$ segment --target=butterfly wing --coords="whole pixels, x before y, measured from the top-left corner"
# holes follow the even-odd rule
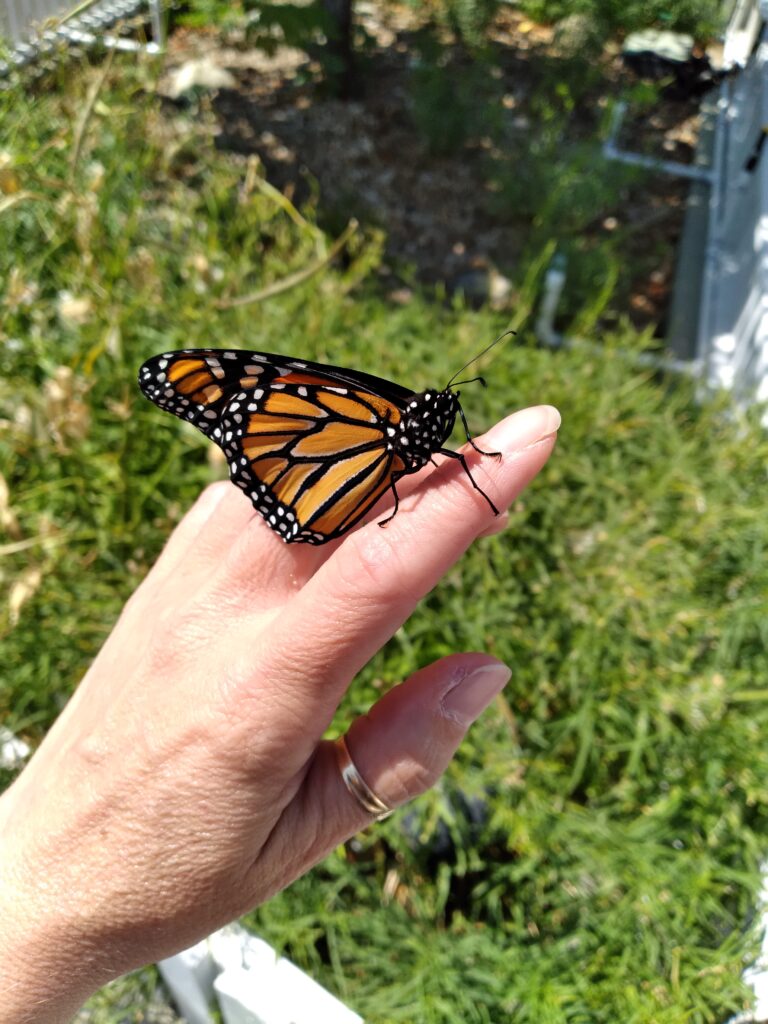
[[[151,358],[142,365],[139,372],[139,386],[145,396],[160,408],[194,424],[208,437],[213,437],[220,424],[222,412],[235,393],[246,388],[255,388],[262,377],[267,384],[277,375],[287,371],[290,361],[263,353],[206,349],[197,349],[171,352]]]
[[[342,535],[359,521],[406,469],[389,441],[411,392],[395,384],[355,371],[264,353],[218,350],[188,350],[155,357],[141,367],[139,381],[142,391],[154,404],[192,423],[221,447],[228,461],[233,482],[246,492],[267,523],[285,540],[320,544]]]

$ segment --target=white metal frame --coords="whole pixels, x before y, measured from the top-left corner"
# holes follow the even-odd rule
[[[702,282],[692,366],[697,368],[708,387],[730,389],[736,406],[768,401],[768,40],[755,45],[768,18],[768,0],[737,0],[724,40],[725,66],[740,69],[720,85],[710,166],[687,166],[621,150],[616,143],[627,106],[617,102],[603,152],[605,157],[702,182],[709,186],[707,238],[701,268]]]
[[[737,402],[746,404],[753,398],[768,401],[768,149],[761,144],[768,122],[768,43],[763,43],[734,83],[724,83],[719,105],[719,121],[714,167],[716,184],[710,195],[710,224],[699,325],[698,354],[705,366],[707,382],[712,386],[732,389]]]

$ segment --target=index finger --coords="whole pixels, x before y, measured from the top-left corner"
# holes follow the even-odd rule
[[[481,494],[473,488],[459,464],[451,459],[401,502],[397,516],[383,529],[374,521],[348,537],[285,608],[272,635],[272,651],[289,653],[291,665],[283,666],[305,692],[305,706],[310,714],[332,713],[352,677],[411,614],[419,600],[430,591],[479,534],[493,522],[493,515]],[[489,459],[466,447],[463,452],[477,481],[503,512],[545,464],[553,448],[561,416],[552,406],[537,406],[511,415],[477,442],[480,448],[502,452],[502,461]]]

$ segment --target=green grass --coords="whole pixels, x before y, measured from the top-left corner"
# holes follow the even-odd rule
[[[520,336],[494,353],[487,391],[466,389],[469,421],[478,432],[508,410],[538,401],[557,403],[565,418],[556,455],[515,509],[506,535],[480,544],[445,579],[355,683],[339,714],[342,724],[419,665],[455,649],[489,649],[515,668],[508,691],[474,729],[440,787],[347,846],[248,919],[254,928],[375,1024],[472,1022],[709,1024],[744,1006],[741,970],[756,949],[752,910],[765,843],[768,790],[768,619],[764,488],[768,444],[755,415],[733,420],[722,401],[696,405],[690,384],[637,371],[620,353],[645,344],[628,330],[605,340],[604,354],[539,351],[523,325],[539,281],[536,262],[521,269]],[[139,362],[159,350],[198,344],[262,348],[354,366],[421,387],[440,384],[506,326],[498,314],[445,306],[417,293],[406,306],[387,305],[375,287],[380,238],[361,230],[349,259],[271,300],[238,309],[217,309],[217,302],[264,287],[318,259],[330,244],[314,226],[314,210],[295,211],[272,194],[243,160],[216,151],[205,106],[185,114],[161,108],[153,92],[153,68],[117,57],[97,95],[89,91],[104,68],[71,70],[31,92],[1,94],[0,305],[0,462],[9,497],[0,499],[0,663],[0,719],[35,742],[56,716],[176,521],[207,481],[225,474],[200,435],[145,403],[134,383]],[[93,1002],[92,1020],[126,1020],[125,982]],[[135,1015],[153,982],[145,973],[135,987]]]

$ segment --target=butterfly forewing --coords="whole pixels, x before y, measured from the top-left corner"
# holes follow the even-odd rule
[[[290,361],[276,362],[279,358],[252,352],[203,349],[167,353],[154,357],[143,364],[139,376],[139,385],[144,395],[161,408],[192,423],[208,436],[213,436],[224,408],[237,391],[255,391],[263,380],[263,387],[289,368]]]

